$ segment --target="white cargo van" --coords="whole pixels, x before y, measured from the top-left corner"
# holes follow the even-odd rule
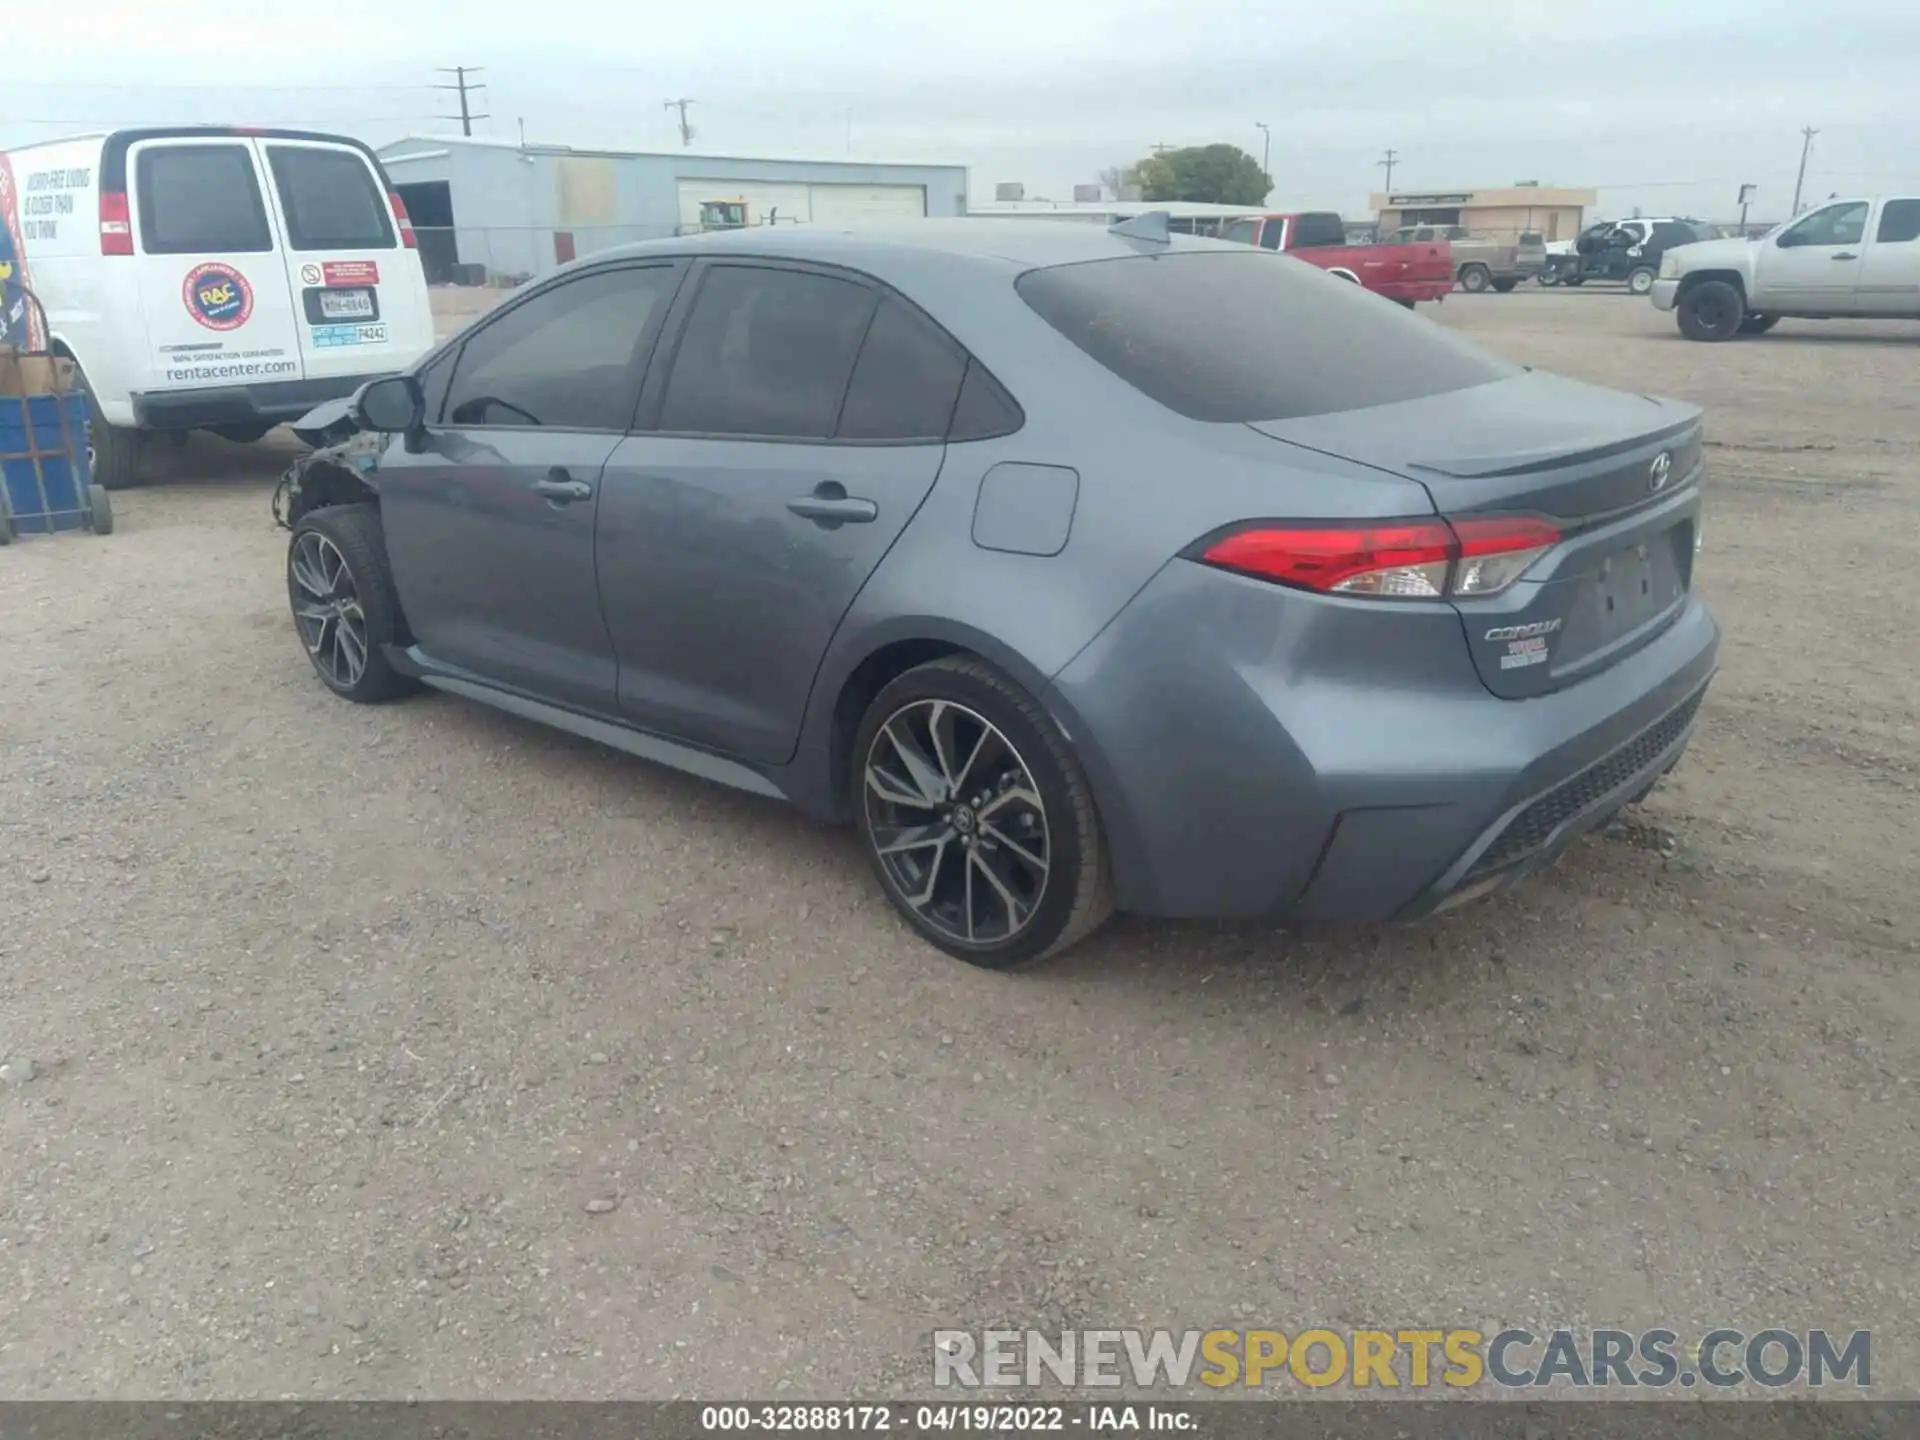
[[[10,264],[45,306],[49,348],[73,358],[94,406],[95,479],[111,490],[135,483],[141,442],[151,434],[202,429],[245,443],[378,375],[398,371],[431,347],[434,337],[427,289],[409,218],[371,149],[352,138],[295,131],[225,127],[135,129],[0,152],[0,263]]]

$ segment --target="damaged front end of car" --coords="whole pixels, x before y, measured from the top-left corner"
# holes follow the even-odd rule
[[[377,501],[379,460],[393,436],[362,429],[356,418],[355,396],[322,402],[290,427],[297,438],[312,448],[284,471],[272,498],[272,514],[278,526],[291,530],[305,514],[325,507]]]

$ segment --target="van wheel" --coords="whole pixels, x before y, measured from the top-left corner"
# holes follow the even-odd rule
[[[1462,289],[1470,293],[1481,293],[1488,289],[1491,283],[1490,273],[1484,265],[1471,264],[1462,268],[1457,278]]]
[[[1650,293],[1656,278],[1656,272],[1652,267],[1636,267],[1627,277],[1626,283],[1629,293],[1638,296],[1644,296]]]
[[[142,437],[139,431],[111,425],[100,416],[98,401],[83,371],[76,371],[77,386],[89,397],[88,445],[93,483],[105,490],[129,489],[139,483],[138,470],[142,447]]]
[[[1690,340],[1705,342],[1722,342],[1732,339],[1740,332],[1744,318],[1744,302],[1739,290],[1726,281],[1705,280],[1690,287],[1681,297],[1677,309],[1677,323],[1682,334]]]

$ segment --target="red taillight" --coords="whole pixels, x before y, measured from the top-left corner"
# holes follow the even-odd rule
[[[99,200],[99,221],[101,254],[107,256],[134,255],[128,198],[124,192],[112,192],[102,190]]]
[[[404,202],[398,192],[390,190],[388,196],[404,248],[417,249],[417,238]]]
[[[1557,526],[1533,517],[1469,517],[1450,522],[1443,519],[1395,521],[1358,524],[1256,525],[1237,530],[1207,545],[1197,556],[1205,563],[1290,586],[1331,594],[1393,598],[1436,598],[1492,595],[1506,588],[1561,537]]]

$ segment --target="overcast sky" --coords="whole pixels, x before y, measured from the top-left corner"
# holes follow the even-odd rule
[[[1364,214],[1388,146],[1400,152],[1395,188],[1489,187],[1523,180],[1602,187],[1601,211],[1734,216],[1737,184],[1758,183],[1756,219],[1787,212],[1805,124],[1816,126],[1807,196],[1920,188],[1920,129],[1912,111],[1920,77],[1920,4],[1912,0],[1624,0],[1331,0],[1233,4],[1222,0],[729,0],[651,5],[483,0],[332,0],[328,5],[199,0],[190,6],[62,0],[22,10],[8,23],[7,83],[0,87],[0,145],[139,121],[218,120],[344,129],[376,142],[446,129],[454,97],[430,89],[436,65],[485,66],[476,132],[585,146],[657,150],[679,144],[665,100],[691,96],[696,152],[965,162],[978,200],[1006,180],[1055,197],[1156,145],[1231,141],[1260,156],[1262,120],[1271,126],[1275,203]]]

